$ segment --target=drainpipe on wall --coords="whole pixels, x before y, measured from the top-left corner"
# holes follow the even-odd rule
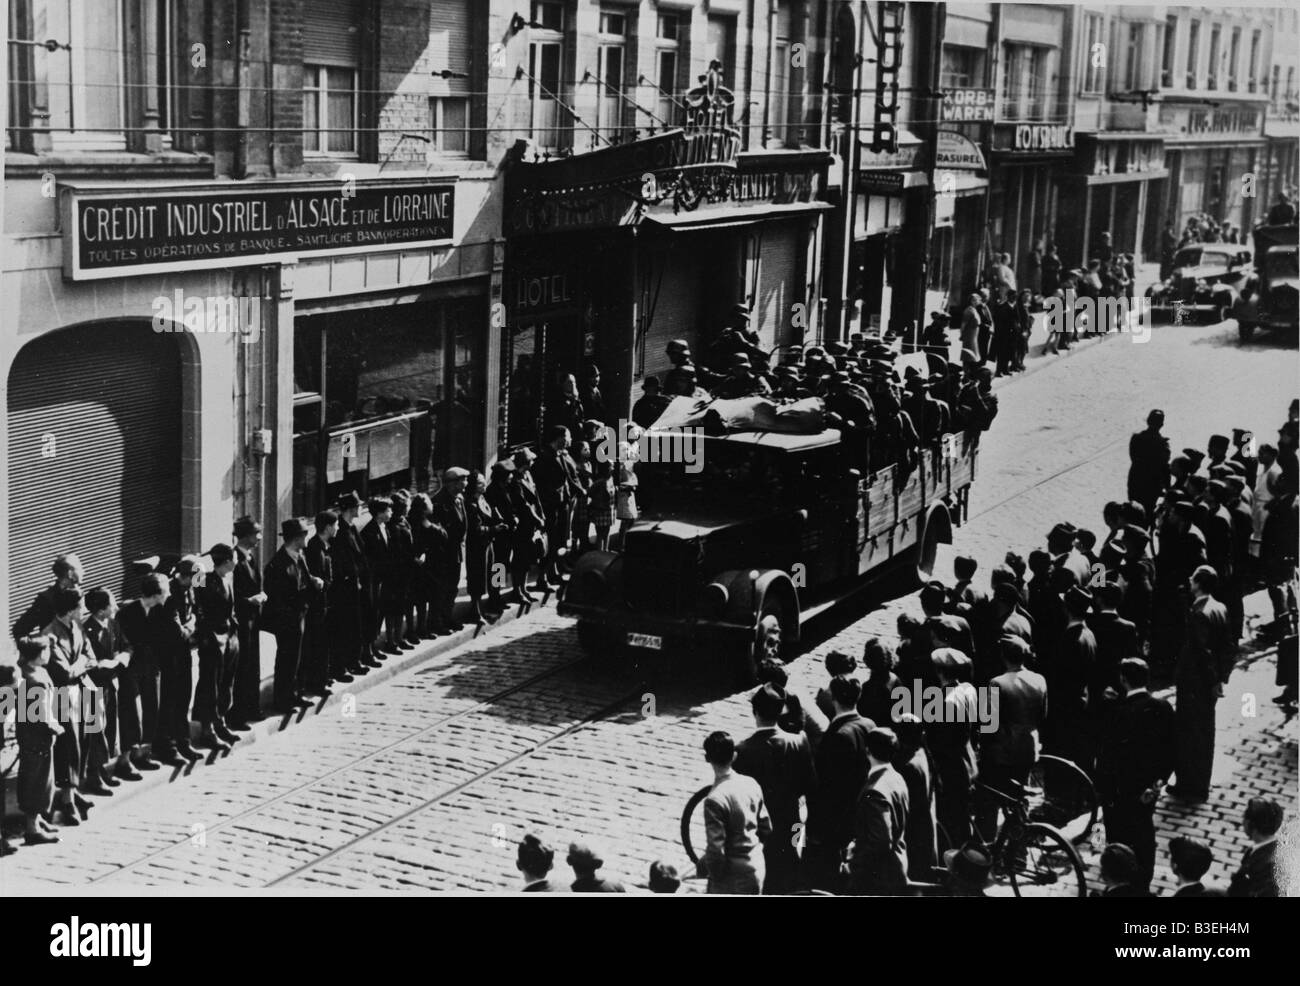
[[[745,122],[742,150],[746,151],[750,150],[750,138],[751,124],[750,115],[752,96],[753,66],[753,30],[755,14],[755,0],[749,0],[747,8],[746,23],[748,39],[745,46],[746,63],[745,105],[742,111]]]
[[[774,65],[775,49],[775,40],[774,35],[777,0],[768,0],[767,50],[763,115],[763,127],[761,137],[761,142],[764,149],[770,137],[770,114],[773,91],[772,81]]]
[[[248,145],[251,120],[250,50],[251,44],[250,13],[250,0],[238,0],[236,11],[236,72],[238,91],[236,123],[237,133],[236,137],[234,174],[238,178],[246,177],[248,173],[249,152]]]

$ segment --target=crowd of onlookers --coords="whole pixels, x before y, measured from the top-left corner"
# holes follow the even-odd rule
[[[864,677],[854,656],[832,651],[825,660],[829,680],[811,703],[790,690],[783,665],[765,660],[751,705],[757,731],[742,741],[713,732],[703,746],[716,779],[702,806],[707,837],[699,868],[710,892],[903,894],[922,890],[982,896],[998,864],[991,851],[1002,808],[994,791],[1017,799],[1025,793],[1041,753],[1071,761],[1091,778],[1109,842],[1100,858],[1100,896],[1148,896],[1156,865],[1155,810],[1163,795],[1191,805],[1209,798],[1215,742],[1215,706],[1232,674],[1244,629],[1243,596],[1267,588],[1276,617],[1261,635],[1279,641],[1277,703],[1294,712],[1296,700],[1296,448],[1298,409],[1294,402],[1273,446],[1255,448],[1241,429],[1235,453],[1223,436],[1212,436],[1207,449],[1171,457],[1159,410],[1132,439],[1127,501],[1106,504],[1103,535],[1062,522],[1026,557],[1010,551],[981,586],[974,558],[957,557],[951,584],[931,580],[919,592],[920,615],[901,614],[896,642],[872,638],[863,649]],[[1280,804],[1253,797],[1243,809],[1242,830],[1250,844],[1225,893],[1231,896],[1278,896],[1276,841],[1285,814]],[[1202,882],[1215,856],[1206,842],[1182,835],[1169,841],[1169,864],[1179,896],[1224,894]],[[913,687],[940,689],[943,715],[918,718],[909,699]],[[996,690],[999,714],[988,733],[981,729],[979,690]],[[1156,680],[1175,685],[1176,706],[1151,693]]]

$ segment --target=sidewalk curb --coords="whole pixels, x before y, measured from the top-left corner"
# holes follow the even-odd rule
[[[218,763],[290,729],[297,724],[322,715],[343,701],[345,696],[363,693],[459,646],[490,635],[501,628],[540,610],[553,609],[556,601],[556,592],[545,593],[536,603],[514,605],[503,612],[498,619],[481,627],[469,625],[454,634],[423,642],[411,651],[388,656],[379,668],[374,668],[345,687],[333,692],[309,708],[288,716],[272,714],[253,725],[250,731],[240,734],[239,742],[225,755],[206,749],[204,759],[183,767],[168,767],[144,773],[140,781],[124,781],[114,789],[112,798],[92,799],[96,807],[115,808],[140,793],[187,779],[201,767]],[[17,811],[17,764],[4,779],[5,812],[2,822],[6,827],[22,823],[24,817]]]

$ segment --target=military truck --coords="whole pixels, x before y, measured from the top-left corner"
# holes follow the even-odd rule
[[[870,575],[899,570],[913,584],[931,573],[939,544],[951,543],[953,528],[965,519],[977,462],[978,434],[947,434],[938,448],[923,449],[913,469],[894,464],[868,477],[848,467],[840,431],[829,427],[806,435],[744,429],[705,437],[697,472],[671,462],[638,464],[642,517],[628,529],[621,552],[590,550],[577,558],[558,605],[558,613],[577,618],[580,646],[594,656],[646,656],[688,642],[731,663],[741,684],[752,684],[760,659],[790,656],[806,622],[862,587]]]
[[[1233,311],[1238,321],[1240,342],[1249,342],[1257,329],[1288,331],[1293,337],[1300,335],[1300,308],[1297,303],[1300,286],[1300,269],[1298,265],[1298,243],[1300,239],[1300,226],[1293,220],[1287,223],[1261,223],[1254,228],[1255,266],[1254,274],[1243,291],[1242,298]]]

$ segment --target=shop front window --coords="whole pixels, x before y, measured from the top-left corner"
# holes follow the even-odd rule
[[[295,497],[302,500],[301,512],[309,514],[349,489],[368,496],[406,487],[424,491],[435,489],[442,470],[453,465],[474,468],[481,466],[483,411],[481,299],[465,298],[382,310],[310,316],[298,319],[295,328]],[[310,390],[315,372],[323,385],[318,392]],[[311,368],[323,365],[323,375]]]

